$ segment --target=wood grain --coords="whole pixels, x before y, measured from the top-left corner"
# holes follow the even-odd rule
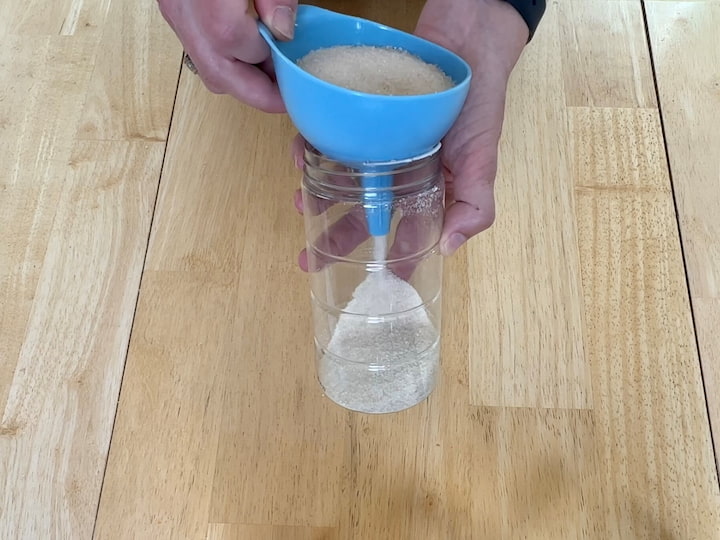
[[[130,345],[117,417],[97,519],[95,539],[137,537],[176,538],[204,538],[207,530],[210,499],[222,412],[222,396],[226,390],[225,377],[228,363],[235,360],[233,318],[237,308],[235,281],[233,274],[205,272],[145,272],[135,327]]]
[[[717,344],[717,333],[720,326],[720,302],[716,299],[693,298],[693,305],[699,342],[700,357],[702,361],[702,369],[706,398],[715,447],[716,466],[720,471],[720,453],[718,455],[720,422],[720,398],[717,394],[716,389],[720,388],[720,348]]]
[[[531,47],[527,47],[508,96],[508,110],[524,110],[524,114],[508,118],[500,148],[501,161],[497,181],[497,220],[491,230],[472,241],[468,247],[470,315],[470,396],[474,405],[557,408],[591,408],[592,398],[589,369],[583,348],[582,307],[577,246],[573,221],[572,182],[565,144],[548,145],[547,140],[566,141],[568,137],[564,105],[557,9],[551,6],[543,22],[547,29]],[[544,84],[538,88],[533,82],[543,73]],[[522,133],[543,133],[533,137]]]
[[[336,531],[330,528],[258,525],[249,525],[230,523],[211,523],[208,528],[207,540],[328,540],[336,538]]]
[[[151,4],[64,0],[45,9],[39,0],[23,5],[0,1],[0,184],[0,538],[339,539],[603,538],[716,538],[720,525],[720,493],[703,390],[720,385],[715,234],[717,197],[717,74],[696,51],[712,51],[718,18],[712,3],[647,4],[674,186],[670,182],[640,3],[564,0],[549,5],[546,18],[511,79],[497,186],[498,223],[445,262],[442,382],[427,401],[403,413],[375,416],[349,413],[323,398],[315,374],[307,279],[296,267],[295,256],[303,244],[302,222],[291,205],[299,177],[286,151],[295,130],[284,115],[266,115],[205,90],[197,77],[183,71],[175,97],[181,48]],[[353,3],[339,0],[325,5],[411,29],[422,1]],[[677,197],[700,347],[698,358],[672,189]],[[708,391],[710,415],[717,415],[718,407]],[[165,146],[174,101],[172,132]]]
[[[181,46],[160,14],[156,3],[143,0],[131,0],[111,2],[97,51],[98,57],[88,91],[81,121],[77,135],[79,139],[103,140],[140,139],[151,141],[165,141],[172,109],[181,59]]]
[[[342,523],[338,539],[348,530],[362,538],[533,538],[585,537],[595,522],[585,506],[593,502],[594,473],[590,411],[474,407],[467,404],[467,393],[451,384],[444,387],[425,405],[392,417],[359,417],[354,419],[351,483],[348,490],[351,502],[348,516]]]
[[[147,265],[148,269],[159,270],[239,272],[242,264],[247,217],[254,209],[248,201],[256,197],[251,190],[257,182],[258,171],[278,161],[277,145],[263,145],[259,142],[279,136],[261,113],[243,107],[227,96],[210,96],[198,78],[185,71],[177,98],[176,132],[181,136],[170,141],[163,183],[158,202],[157,222],[168,226],[156,228],[152,236]],[[286,129],[281,149],[289,148],[290,133],[286,118],[277,115],[275,128]],[[292,159],[278,162],[279,170],[286,173],[292,168]],[[189,147],[187,137],[193,138]]]
[[[3,165],[0,174],[0,229],[4,238],[0,245],[0,326],[0,398],[0,407],[4,407],[32,305],[59,199],[62,192],[73,142],[72,138],[92,66],[87,57],[93,46],[85,40],[68,42],[58,38],[6,37],[0,52],[0,105],[0,160]]]
[[[615,538],[712,537],[718,529],[718,491],[704,401],[679,249],[673,218],[672,200],[669,193],[620,192],[580,188],[578,194],[578,218],[588,330],[588,351],[593,369],[594,390],[597,402],[603,404],[596,417],[600,467],[605,474],[600,486],[609,531]],[[687,515],[708,516],[702,520],[684,519]]]
[[[160,167],[162,145],[119,143],[80,143],[72,154],[71,169],[60,197],[38,278],[12,378],[2,381],[10,387],[2,418],[0,456],[6,467],[3,477],[4,492],[0,536],[6,538],[50,537],[53,533],[69,537],[87,538],[91,535],[128,341],[157,180],[154,174]]]
[[[568,106],[618,107],[656,107],[656,100],[640,2],[606,2],[575,0],[568,0],[558,3],[561,38],[563,44],[564,84],[565,98]]]
[[[391,9],[380,2],[358,2],[354,0],[324,0],[314,1],[304,2],[338,12],[375,21],[408,32],[412,32],[423,6],[424,2],[416,0],[407,0],[394,2]]]
[[[659,114],[654,110],[611,108],[571,108],[570,115],[577,208],[576,212],[587,326],[587,349],[593,370],[593,389],[597,407],[595,438],[598,442],[598,465],[605,473],[599,485],[601,507],[604,511],[604,537],[631,538],[694,538],[715,537],[718,529],[718,489],[695,345],[671,188],[663,150]],[[687,452],[688,444],[699,450],[691,457]],[[685,515],[703,516],[697,519],[683,520]],[[588,69],[597,69],[590,61]]]
[[[720,218],[717,211],[720,205],[720,76],[717,67],[720,63],[720,48],[711,33],[720,21],[720,5],[711,2],[695,3],[649,2],[647,7],[650,36],[655,62],[680,226],[683,237],[688,277],[694,305],[707,396],[715,438],[717,455],[720,432],[720,396],[717,391],[718,383],[720,340],[716,316],[720,305]]]
[[[657,109],[567,108],[564,91],[574,64],[553,6],[547,19],[554,31],[537,37],[512,83],[498,194],[502,212],[498,226],[447,262],[444,307],[446,316],[442,384],[427,402],[400,414],[381,416],[352,415],[324,401],[314,380],[305,280],[296,277],[293,255],[302,243],[302,233],[288,203],[298,177],[276,147],[293,134],[285,119],[257,114],[224,98],[207,95],[195,78],[183,76],[148,261],[156,283],[140,296],[139,339],[162,344],[159,350],[133,347],[127,363],[134,366],[120,408],[116,438],[120,454],[112,452],[97,531],[108,537],[132,530],[141,535],[199,537],[204,529],[209,537],[446,538],[613,538],[712,537],[718,525],[718,496],[688,307]],[[525,362],[528,369],[495,379],[505,406],[476,406],[478,377],[491,361],[481,355],[492,319],[485,311],[494,297],[498,306],[530,306],[502,319],[509,326],[521,321],[546,342],[539,371],[519,353],[536,339],[510,339],[495,362]],[[165,382],[157,395],[141,389],[143,380],[158,381],[154,365],[176,341],[202,339],[187,324],[207,325],[212,319],[215,358],[202,372],[186,366],[178,383]],[[224,293],[234,301],[234,313],[212,296],[199,310],[199,292],[170,290],[198,272],[233,277]],[[164,295],[174,318],[144,322]],[[478,280],[511,272],[504,288],[479,290]],[[542,75],[547,84],[545,99],[531,101],[527,87]],[[190,449],[174,460],[175,431],[191,425],[181,447]],[[481,246],[496,234],[491,270]],[[189,410],[178,417],[170,406],[181,393]],[[581,392],[557,383],[570,372],[580,384]],[[620,72],[608,84],[620,88],[628,73]],[[131,493],[123,494],[122,476],[130,472]],[[150,428],[132,429],[151,413]],[[200,405],[208,400],[208,416],[200,416]],[[547,139],[564,142],[548,147]],[[618,52],[630,46],[618,41]]]
[[[297,183],[297,173],[290,176],[273,175],[247,178],[254,202],[243,236],[242,268],[238,275],[238,309],[234,343],[235,359],[224,374],[228,387],[223,397],[223,418],[213,486],[210,521],[334,527],[344,506],[341,498],[343,483],[348,471],[348,414],[324,397],[315,377],[312,319],[306,278],[297,267],[296,254],[305,242],[300,220],[290,207],[291,195]],[[283,332],[267,333],[268,320]]]
[[[0,2],[0,150],[0,397],[0,538],[91,538],[145,252],[165,142],[77,141],[76,136],[91,79],[109,60],[106,50],[99,54],[98,46],[106,26],[109,1],[98,1],[36,2]],[[158,139],[167,134],[170,108],[153,113],[154,103],[144,102],[135,114],[153,116],[160,127]],[[134,58],[153,57],[158,53],[150,46]],[[145,33],[138,24],[134,38],[141,42]],[[158,85],[172,94],[172,82]]]
[[[577,187],[610,191],[634,191],[639,192],[656,191],[669,192],[669,184],[659,115],[657,109],[579,108],[574,108],[569,111],[568,120],[574,143],[572,147],[573,174]]]
[[[147,470],[135,469],[135,456],[111,452],[107,477],[121,478],[132,468],[132,483],[141,485],[132,495],[126,495],[119,480],[103,503],[98,519],[98,536],[113,538],[123,530],[166,537],[197,537],[209,522],[239,521],[238,516],[250,523],[300,524],[311,519],[333,522],[332,499],[305,497],[306,492],[328,492],[321,479],[335,474],[328,460],[337,454],[338,444],[327,444],[339,420],[332,421],[326,429],[309,396],[289,393],[287,403],[268,408],[263,398],[279,388],[291,388],[299,378],[305,383],[297,389],[315,388],[313,363],[303,360],[310,352],[308,307],[305,288],[292,288],[285,294],[277,294],[277,282],[291,270],[297,272],[294,255],[302,245],[301,220],[291,210],[291,195],[297,183],[297,173],[261,178],[255,173],[272,163],[276,172],[293,169],[289,157],[283,167],[276,156],[245,142],[259,137],[276,137],[281,131],[289,144],[292,134],[285,119],[279,116],[270,122],[260,122],[263,115],[227,98],[211,96],[194,76],[185,74],[178,99],[178,136],[171,141],[148,258],[149,275],[157,276],[155,287],[140,295],[141,312],[156,313],[154,288],[170,291],[189,278],[200,286],[203,274],[227,277],[217,297],[232,296],[232,304],[221,303],[223,313],[218,319],[216,301],[201,295],[195,299],[206,307],[181,308],[189,298],[186,291],[169,299],[179,318],[190,324],[199,316],[198,340],[209,323],[220,333],[211,340],[214,348],[207,351],[207,359],[225,358],[213,364],[200,363],[187,372],[187,386],[181,391],[190,415],[205,411],[208,392],[212,392],[206,437],[212,441],[211,449],[198,442],[192,455],[179,466],[178,475],[151,475],[153,447],[167,448],[167,461],[176,447],[168,441],[198,419],[192,416],[168,417],[165,406],[158,406],[153,394],[136,393],[130,383],[118,417],[119,448],[133,447],[142,442]],[[146,381],[154,367],[156,349],[130,347],[126,380]],[[262,339],[268,318],[297,333],[285,333],[283,340]],[[176,339],[169,328],[158,327],[150,332],[162,341],[162,348],[173,351]],[[127,427],[157,408],[147,432],[140,433]],[[145,511],[142,493],[168,493]],[[182,495],[194,511],[178,515],[174,497]],[[311,407],[298,416],[288,416],[298,402]],[[343,414],[321,401],[315,402],[337,419]],[[127,526],[117,523],[117,510],[133,518]],[[192,473],[199,460],[203,464],[203,478]],[[320,420],[316,428],[308,427],[306,416]],[[167,361],[189,362],[170,352]],[[311,458],[322,447],[327,448],[314,463]],[[206,380],[207,370],[212,370],[218,379]],[[301,309],[284,313],[288,303]],[[128,403],[129,420],[125,420],[123,403]],[[181,446],[192,445],[193,431]],[[184,228],[193,223],[204,224],[194,230]],[[208,381],[206,385],[193,384],[198,377]],[[276,267],[279,252],[284,254],[283,263]],[[258,441],[272,441],[272,445],[255,446]],[[260,275],[268,288],[257,287]],[[287,509],[267,514],[270,508]],[[225,389],[214,387],[221,379]],[[283,232],[295,229],[294,237]],[[292,316],[284,323],[278,322],[285,316]],[[133,411],[146,411],[136,418]],[[154,517],[164,515],[159,525]],[[296,450],[306,459],[299,461]],[[277,489],[285,481],[286,490]]]
[[[98,29],[103,27],[110,0],[59,0],[55,2],[48,2],[44,0],[30,0],[26,2],[16,2],[6,1],[0,2],[0,34],[13,34],[29,36],[74,36],[96,33]]]

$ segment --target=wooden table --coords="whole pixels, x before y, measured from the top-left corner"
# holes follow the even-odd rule
[[[324,398],[314,378],[307,277],[295,267],[304,232],[290,200],[300,178],[286,152],[294,131],[286,117],[260,114],[226,97],[212,95],[181,64],[181,47],[150,1],[69,0],[26,2],[0,1],[0,497],[0,539],[442,539],[719,539],[720,497],[711,426],[720,427],[720,81],[720,2],[563,0],[551,2],[541,28],[511,79],[497,188],[498,218],[495,225],[446,262],[442,383],[426,403],[403,413],[378,417],[347,413]],[[327,2],[328,7],[411,29],[422,2]]]

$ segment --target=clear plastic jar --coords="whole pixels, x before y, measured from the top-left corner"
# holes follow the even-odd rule
[[[428,397],[436,385],[440,369],[441,300],[443,260],[438,245],[443,222],[444,188],[438,146],[431,153],[401,162],[348,165],[327,158],[311,147],[306,147],[302,190],[313,309],[318,379],[327,397],[347,409],[369,413],[395,412],[414,406]]]

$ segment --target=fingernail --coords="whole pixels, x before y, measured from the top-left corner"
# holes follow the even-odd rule
[[[297,211],[302,215],[304,212],[304,205],[301,192],[297,191],[294,196],[294,205]]]
[[[459,233],[453,233],[446,241],[444,245],[444,249],[445,255],[449,256],[455,253],[455,251],[465,243],[467,239],[463,234]]]
[[[294,35],[295,17],[295,13],[293,9],[287,6],[277,6],[273,12],[271,19],[271,27],[279,34],[290,41]]]
[[[304,161],[302,156],[298,155],[294,155],[293,158],[294,164],[297,169],[302,170],[304,165],[303,161]]]

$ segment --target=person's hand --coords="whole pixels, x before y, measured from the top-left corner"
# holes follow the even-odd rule
[[[250,10],[249,0],[157,0],[163,16],[176,33],[208,89],[214,93],[228,94],[247,104],[267,112],[284,112],[285,108],[275,81],[269,48],[258,32],[257,20]],[[256,0],[254,6],[260,18],[279,40],[293,38],[297,0]]]
[[[417,23],[416,34],[456,52],[468,62],[473,70],[473,79],[466,103],[458,119],[443,141],[442,156],[446,186],[446,214],[440,241],[441,253],[451,255],[470,238],[491,226],[495,217],[494,184],[497,166],[498,148],[504,116],[506,88],[510,74],[527,42],[529,30],[519,13],[509,4],[501,0],[428,0]],[[346,255],[368,237],[368,231],[362,219],[349,219],[340,223],[336,230],[330,231],[335,238],[334,243],[328,251],[336,255]],[[296,167],[302,168],[303,139],[298,136],[294,142],[292,150]],[[308,262],[307,252],[303,250],[298,261],[303,270],[314,270]],[[299,190],[295,195],[295,206],[301,214],[305,211]],[[409,227],[402,243],[406,243],[413,230]]]
[[[443,141],[442,158],[445,171],[447,194],[446,216],[440,243],[441,253],[451,255],[470,238],[491,226],[495,217],[494,186],[497,164],[498,145],[502,129],[507,81],[528,39],[529,29],[519,13],[509,4],[501,0],[428,0],[417,23],[415,34],[439,44],[455,52],[469,63],[473,71],[473,79],[466,103],[457,121]]]

